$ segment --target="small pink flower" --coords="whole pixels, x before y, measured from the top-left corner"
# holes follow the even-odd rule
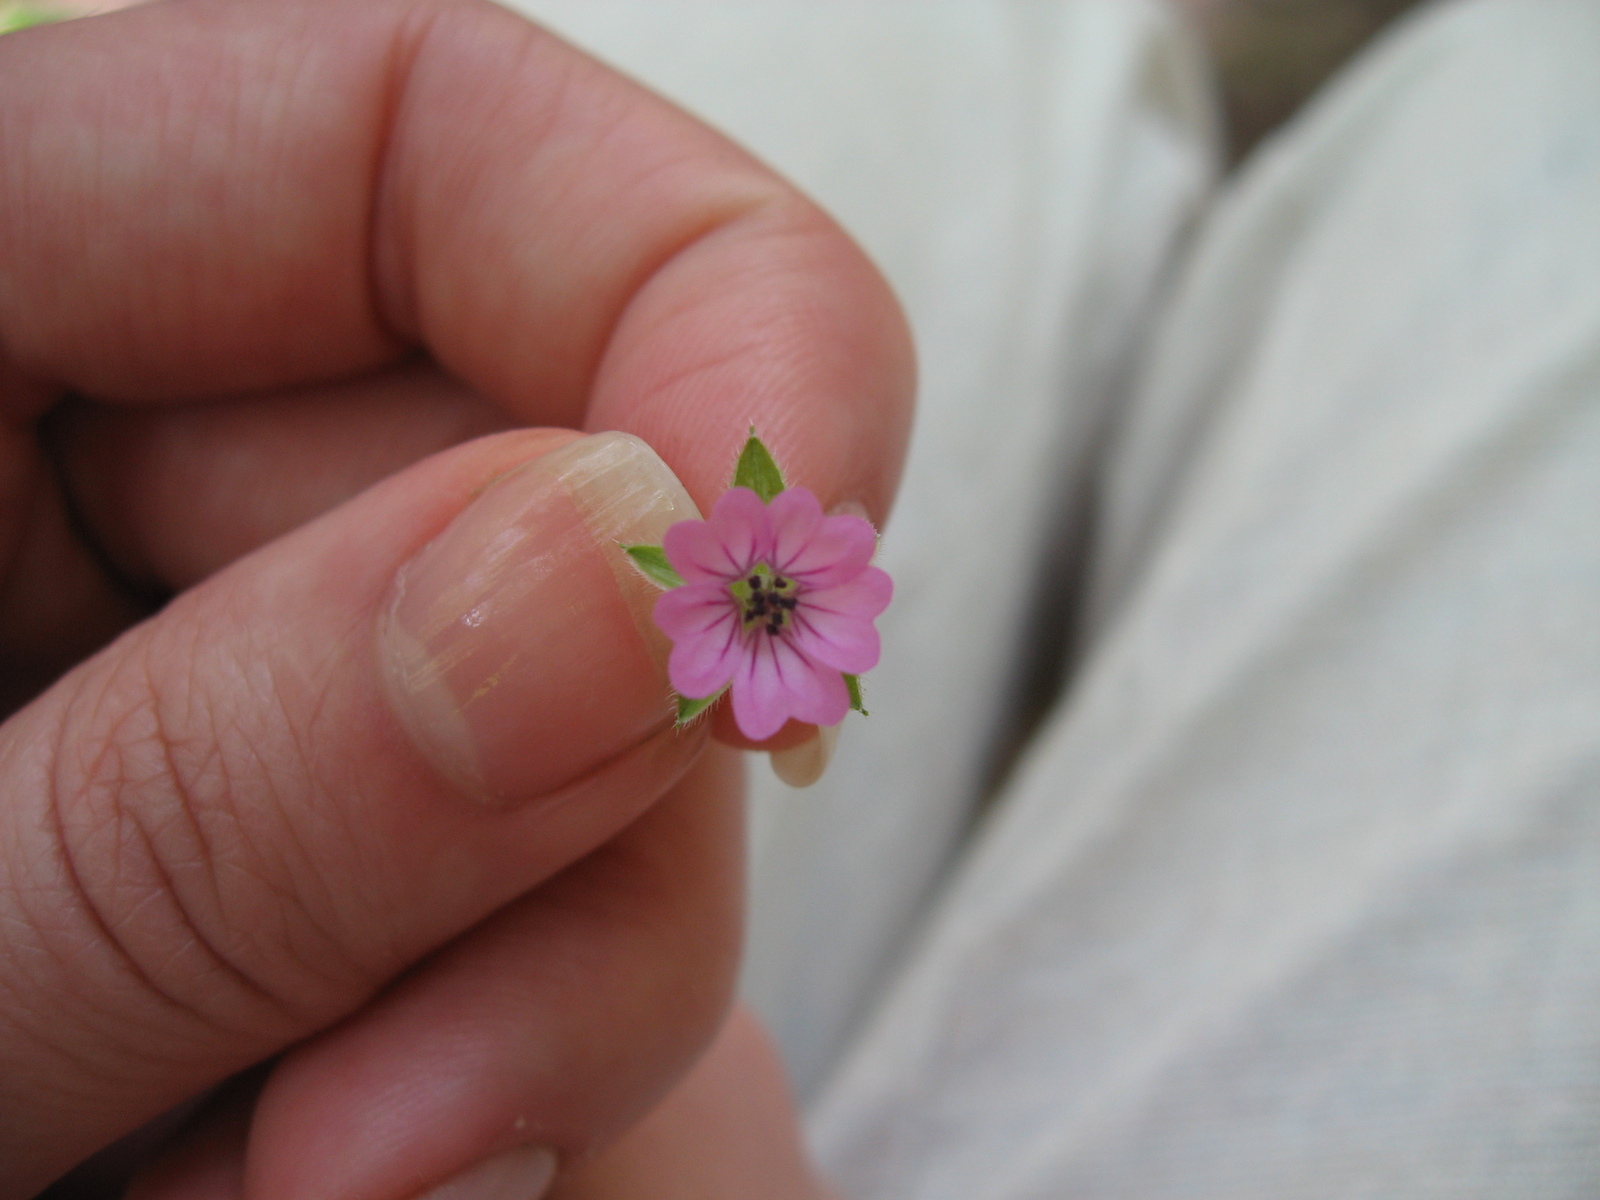
[[[666,532],[663,550],[685,584],[662,593],[653,611],[657,624],[675,643],[668,663],[671,684],[684,698],[708,698],[730,684],[734,716],[740,731],[755,741],[772,736],[791,718],[820,725],[838,724],[851,708],[844,675],[862,673],[877,664],[881,644],[872,620],[888,606],[893,588],[889,575],[870,565],[877,535],[866,520],[850,515],[824,516],[817,498],[805,488],[788,488],[765,504],[753,490],[736,486],[720,497],[707,520],[678,522]]]

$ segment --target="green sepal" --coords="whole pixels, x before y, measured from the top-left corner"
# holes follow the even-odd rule
[[[768,503],[786,487],[782,474],[771,454],[756,435],[753,427],[738,460],[731,487],[745,487],[756,493],[764,503]]]
[[[685,581],[670,564],[661,546],[642,545],[625,545],[621,547],[639,571],[658,586],[667,589],[675,588],[683,585]]]
[[[858,675],[845,673],[843,677],[849,694],[851,709],[860,713],[864,716],[869,715],[863,704],[860,680]]]
[[[709,697],[701,699],[691,699],[676,694],[677,716],[676,723],[679,728],[685,727],[698,717],[727,691],[726,687]]]
[[[63,10],[26,3],[0,3],[0,35],[33,26],[67,19],[71,14]]]

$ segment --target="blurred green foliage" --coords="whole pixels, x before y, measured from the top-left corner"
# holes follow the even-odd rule
[[[10,3],[0,0],[0,35],[31,26],[64,19],[72,14],[61,8],[29,3]]]

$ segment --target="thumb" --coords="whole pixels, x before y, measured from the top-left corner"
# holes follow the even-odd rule
[[[617,541],[652,541],[694,508],[670,471],[642,442],[625,436],[522,432],[482,439],[421,463],[213,577],[73,671],[0,729],[0,1158],[9,1168],[0,1196],[29,1195],[79,1158],[194,1092],[350,1013],[399,970],[593,848],[633,818],[687,769],[702,740],[672,729],[661,647],[647,617],[652,594],[619,560]]]

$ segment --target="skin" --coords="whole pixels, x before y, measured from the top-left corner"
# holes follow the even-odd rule
[[[839,1200],[811,1169],[801,1141],[797,1116],[776,1048],[753,1015],[741,1008],[735,1010],[712,1045],[683,1082],[653,1112],[597,1158],[577,1166],[555,1187],[550,1200],[691,1200],[759,1196],[766,1200]]]
[[[809,1165],[799,1134],[798,1118],[775,1046],[750,1011],[736,1007],[712,1043],[683,1080],[648,1115],[597,1154],[567,1166],[545,1200],[749,1200],[840,1200]],[[242,1152],[249,1135],[256,1080],[244,1080],[217,1099],[136,1181],[124,1200],[216,1200],[243,1195]]]
[[[400,1200],[534,1134],[569,1164],[563,1188],[610,1168],[613,1196],[715,1153],[746,1165],[701,1196],[756,1194],[755,1178],[810,1190],[774,1059],[741,1017],[719,1039],[738,954],[739,773],[730,752],[660,730],[553,794],[499,809],[460,795],[429,770],[373,696],[369,631],[395,570],[499,475],[586,430],[619,429],[645,438],[708,509],[752,421],[797,483],[884,520],[905,447],[914,375],[905,324],[883,282],[835,224],[766,169],[680,112],[500,8],[465,0],[171,0],[0,37],[0,677],[0,1021],[0,1200],[27,1196],[104,1145],[252,1066],[266,1064],[201,1107],[189,1132],[146,1168],[140,1200],[192,1195]],[[758,1111],[773,1135],[757,1144],[735,1118]]]

